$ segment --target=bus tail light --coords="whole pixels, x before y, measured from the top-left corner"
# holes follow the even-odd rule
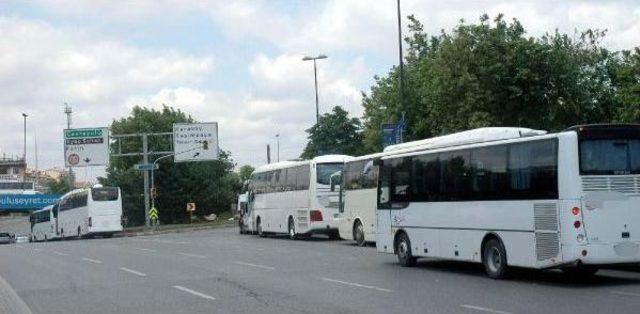
[[[573,215],[578,215],[580,212],[580,208],[576,207],[573,207],[571,211]]]
[[[577,229],[581,227],[581,222],[577,220],[576,220],[573,225],[575,225],[573,226]]]
[[[88,226],[91,227],[92,227],[92,219],[90,216],[88,219]]]
[[[311,210],[310,213],[310,221],[314,222],[315,221],[321,221],[323,220],[322,213],[320,210]]]

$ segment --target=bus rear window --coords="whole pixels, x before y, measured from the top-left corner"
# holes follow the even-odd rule
[[[105,187],[103,188],[92,188],[91,191],[92,199],[95,201],[114,201],[118,199],[118,188],[112,187]]]
[[[640,139],[589,139],[580,141],[580,159],[581,173],[587,175],[611,175],[634,174],[640,173]]]

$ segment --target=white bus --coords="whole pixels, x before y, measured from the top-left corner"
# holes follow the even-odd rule
[[[312,160],[300,161],[288,161],[271,164],[260,167],[253,172],[250,182],[248,210],[250,214],[251,229],[263,236],[267,233],[283,233],[288,234],[290,238],[295,239],[301,235],[320,234],[326,234],[334,239],[339,237],[337,228],[338,204],[338,193],[330,191],[330,175],[342,169],[345,161],[352,157],[341,155],[327,155],[317,157]]]
[[[240,234],[251,233],[254,231],[251,228],[252,223],[250,222],[251,216],[248,210],[249,209],[248,204],[248,192],[244,192],[239,194],[237,204],[238,218],[239,230]]]
[[[50,205],[38,210],[32,212],[30,216],[31,232],[31,241],[45,241],[54,239],[58,237],[56,231],[56,219],[54,215],[54,205]]]
[[[58,203],[59,209],[57,223],[58,221],[58,228],[61,238],[70,237],[75,237],[80,238],[86,236],[101,235],[106,237],[110,237],[115,233],[123,230],[122,223],[122,202],[120,189],[116,187],[104,187],[97,185],[92,188],[79,189],[71,191],[63,196]]]
[[[376,161],[380,168],[376,242],[377,251],[396,254],[401,265],[412,266],[418,257],[432,257],[483,263],[487,274],[493,278],[504,278],[510,266],[534,268],[560,268],[573,275],[592,275],[603,265],[640,262],[640,125],[590,125],[571,128],[561,133],[496,139],[482,132],[469,134],[464,138],[451,137],[421,151],[383,157]]]

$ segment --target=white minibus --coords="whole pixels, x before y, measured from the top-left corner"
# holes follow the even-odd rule
[[[589,276],[605,265],[640,262],[640,125],[586,125],[571,128],[555,134],[513,131],[511,138],[497,137],[486,129],[467,131],[464,136],[450,136],[427,143],[422,150],[385,156],[375,161],[379,168],[376,244],[378,251],[396,254],[401,265],[412,266],[418,257],[431,257],[482,263],[488,275],[493,278],[503,278],[511,266],[541,269],[559,268],[573,275]]]

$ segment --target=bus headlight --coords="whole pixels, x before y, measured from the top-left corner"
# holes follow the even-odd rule
[[[577,241],[580,243],[584,242],[585,238],[586,237],[582,234],[578,234],[577,237]]]

